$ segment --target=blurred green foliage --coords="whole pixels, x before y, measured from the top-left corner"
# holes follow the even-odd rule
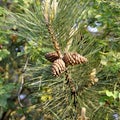
[[[8,109],[8,105],[7,102],[8,98],[12,97],[11,96],[12,91],[15,89],[15,85],[13,83],[9,83],[5,85],[4,86],[4,81],[1,77],[0,80],[0,107],[3,107],[4,109]]]

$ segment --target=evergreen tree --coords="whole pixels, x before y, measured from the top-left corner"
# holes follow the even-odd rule
[[[17,91],[12,85],[12,92],[9,97],[6,97],[6,102],[8,99],[8,110],[3,118],[5,120],[6,118],[11,119],[29,119],[35,120],[39,119],[43,120],[86,120],[90,119],[93,120],[110,119],[108,120],[117,119],[115,116],[120,114],[120,106],[119,102],[120,94],[119,86],[120,88],[119,72],[120,66],[119,43],[119,24],[120,16],[117,16],[119,12],[119,6],[116,1],[106,1],[96,0],[91,2],[90,0],[44,0],[42,1],[34,0],[28,3],[22,0],[10,4],[9,9],[4,9],[1,7],[1,36],[2,36],[0,45],[5,47],[3,47],[0,54],[7,55],[1,58],[1,69],[3,69],[1,76],[8,81],[5,83],[15,83]],[[6,53],[2,50],[8,51]],[[4,87],[5,84],[1,83]],[[13,104],[13,107],[9,104]]]

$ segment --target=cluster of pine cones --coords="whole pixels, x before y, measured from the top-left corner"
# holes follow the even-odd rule
[[[77,64],[81,64],[87,62],[87,58],[84,57],[77,53],[71,53],[67,52],[69,53],[64,53],[63,57],[61,58],[60,59],[57,53],[58,52],[49,52],[51,53],[47,53],[45,56],[46,59],[53,63],[52,66],[52,73],[54,76],[58,76],[65,71],[67,66],[69,65],[73,65],[72,66]]]

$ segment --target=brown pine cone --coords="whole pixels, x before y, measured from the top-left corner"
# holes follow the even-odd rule
[[[58,76],[66,70],[65,63],[62,59],[58,59],[54,61],[52,67],[52,73],[54,76]]]
[[[87,58],[84,57],[77,53],[65,53],[63,58],[63,62],[64,61],[66,65],[72,65],[81,64],[87,62]]]
[[[60,57],[58,55],[56,52],[51,52],[46,54],[45,53],[45,58],[51,62],[53,62]]]

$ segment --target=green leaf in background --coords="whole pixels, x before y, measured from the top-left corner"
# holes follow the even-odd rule
[[[11,93],[15,87],[16,86],[12,83],[8,83],[7,85],[4,85],[3,80],[1,77],[0,84],[0,106],[4,108],[7,108],[7,103],[8,105],[7,101],[9,97],[10,98],[11,97]]]
[[[0,95],[0,107],[6,108],[7,106],[7,98],[5,98],[5,97]]]
[[[113,98],[113,93],[108,90],[106,90],[106,94],[109,98],[110,97],[112,96]]]
[[[105,66],[107,65],[108,59],[107,60],[106,56],[102,55],[101,58],[101,62],[100,63]]]
[[[0,50],[0,61],[2,61],[2,59],[3,59],[9,55],[9,51],[6,49],[2,49],[4,50]]]
[[[119,98],[119,91],[114,91],[113,98],[114,96],[114,100],[115,99]]]
[[[4,14],[4,10],[1,6],[0,8],[0,15],[3,15]]]
[[[7,100],[10,96],[10,94],[8,94],[5,92],[1,94],[0,92],[0,106],[4,108],[7,108]],[[2,92],[2,91],[1,90],[1,92]]]
[[[118,98],[120,99],[120,92]]]

